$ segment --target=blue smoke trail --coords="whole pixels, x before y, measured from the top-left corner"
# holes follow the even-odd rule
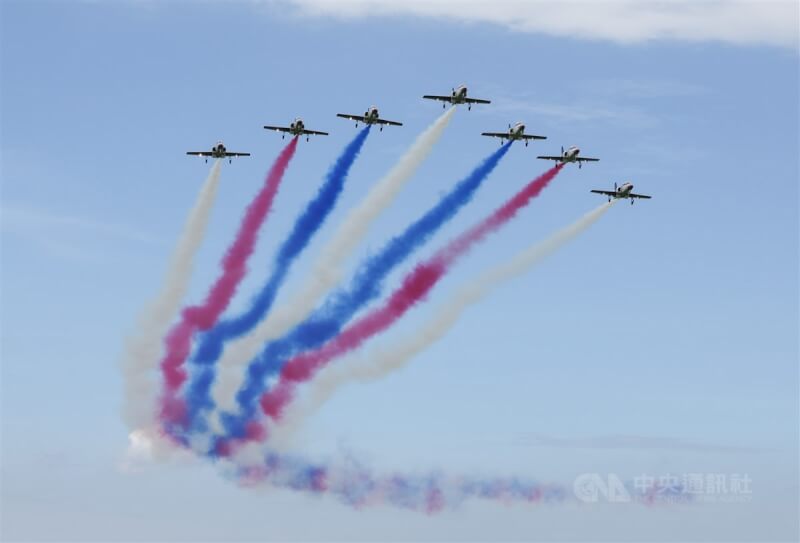
[[[249,332],[268,312],[292,264],[324,222],[334,207],[342,191],[350,169],[358,155],[369,133],[371,126],[367,126],[349,143],[329,171],[323,184],[296,221],[290,234],[279,249],[274,261],[272,274],[260,291],[252,300],[248,310],[237,317],[223,320],[202,336],[198,349],[190,362],[193,367],[193,380],[185,396],[190,428],[198,423],[197,414],[201,408],[214,406],[210,398],[210,389],[216,374],[214,363],[219,357],[225,342]]]
[[[338,334],[340,330],[357,311],[380,294],[383,281],[389,273],[415,250],[420,247],[464,206],[470,201],[477,190],[510,148],[510,141],[487,158],[432,208],[403,232],[388,242],[381,251],[367,259],[359,268],[348,286],[329,296],[323,305],[284,336],[267,344],[261,354],[252,361],[248,367],[245,383],[236,396],[240,409],[240,414],[224,413],[221,419],[228,437],[238,438],[245,436],[247,423],[256,412],[257,401],[264,389],[267,379],[276,375],[288,357],[299,351],[316,348]]]

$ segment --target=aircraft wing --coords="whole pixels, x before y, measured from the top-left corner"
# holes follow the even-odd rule
[[[437,100],[447,102],[451,102],[451,96],[429,95],[424,95],[423,98],[426,99]]]
[[[188,152],[185,154],[189,155],[205,157],[209,157],[214,156],[212,152],[205,151],[201,151],[199,152]]]
[[[343,118],[356,121],[365,122],[367,121],[366,117],[357,115],[343,114],[340,113],[336,116]]]
[[[563,161],[565,157],[561,156],[537,156],[537,159],[551,160],[556,161]]]
[[[402,123],[394,121],[391,121],[383,119],[377,118],[379,119],[375,119],[375,122],[380,124],[387,125],[398,126],[402,126]]]
[[[366,123],[370,121],[367,117],[357,115],[343,114],[340,113],[336,116],[343,118],[360,122]],[[372,119],[372,121],[376,123],[385,125],[402,126],[402,123],[378,118],[376,119]]]
[[[608,196],[616,197],[618,195],[617,192],[613,191],[609,191],[592,189],[590,192],[594,193],[601,194]]]
[[[479,99],[466,97],[464,100],[467,103],[488,104],[492,103],[490,102],[492,101],[481,99]]]
[[[302,134],[309,135],[330,135],[326,132],[325,132],[309,130],[304,129],[302,133]]]
[[[626,196],[630,198],[650,199],[651,197],[652,196],[646,195],[637,194],[633,193],[630,193]]]
[[[246,156],[250,156],[250,153],[230,152],[226,152],[225,155],[227,157],[235,157]]]
[[[271,126],[266,125],[262,128],[269,130],[285,132],[291,132],[291,128],[287,127]]]
[[[485,132],[480,135],[500,138],[512,140],[513,139],[536,140],[539,139],[548,139],[544,136],[532,135],[522,134],[524,135],[513,136],[508,132]]]
[[[580,162],[596,162],[600,160],[596,158],[582,157],[578,157],[573,160]]]

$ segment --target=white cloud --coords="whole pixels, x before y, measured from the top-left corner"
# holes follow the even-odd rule
[[[151,466],[156,462],[168,462],[174,465],[196,465],[202,462],[186,449],[179,448],[160,435],[158,431],[150,429],[133,430],[128,436],[129,442],[116,468],[123,473],[134,473],[143,471]]]
[[[613,41],[619,43],[639,43],[653,40],[716,41],[737,44],[762,44],[796,48],[798,44],[798,19],[800,8],[795,0],[567,0],[268,0],[272,3],[290,3],[301,15],[317,17],[335,17],[341,19],[358,19],[370,17],[411,16],[451,20],[466,23],[492,23],[520,32],[540,33],[554,36]]]

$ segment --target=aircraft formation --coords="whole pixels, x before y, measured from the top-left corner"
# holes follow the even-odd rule
[[[201,302],[180,307],[192,274],[193,262],[208,226],[223,161],[250,154],[230,150],[220,141],[207,151],[191,151],[187,154],[215,159],[180,236],[158,297],[146,307],[139,330],[126,350],[124,368],[126,397],[125,416],[131,428],[161,446],[182,448],[210,461],[225,460],[226,473],[246,485],[269,484],[305,492],[333,495],[347,505],[383,504],[432,513],[475,497],[495,500],[548,501],[549,486],[516,478],[505,480],[472,475],[441,478],[355,473],[346,465],[311,462],[293,453],[284,459],[273,454],[275,437],[309,417],[335,389],[366,374],[374,379],[397,370],[447,333],[466,309],[504,283],[526,272],[548,255],[589,228],[620,199],[650,198],[634,192],[631,182],[591,191],[609,199],[551,235],[527,247],[507,262],[499,262],[455,292],[418,331],[380,351],[358,354],[365,344],[387,332],[413,308],[423,303],[460,260],[514,219],[543,192],[569,163],[598,162],[575,146],[535,158],[555,163],[516,189],[501,204],[409,267],[406,263],[467,206],[517,140],[528,145],[547,136],[527,132],[521,121],[501,131],[481,133],[502,142],[428,204],[417,216],[376,250],[368,250],[349,280],[342,273],[372,229],[373,222],[385,212],[442,136],[458,105],[489,104],[489,100],[470,97],[464,85],[446,95],[425,95],[425,99],[442,102],[446,108],[413,142],[386,174],[373,183],[362,199],[343,216],[309,268],[313,271],[287,302],[278,298],[292,267],[324,227],[345,189],[350,169],[357,160],[373,126],[403,126],[402,122],[384,118],[376,105],[358,113],[337,113],[337,117],[362,125],[343,148],[278,245],[270,266],[248,266],[301,139],[329,134],[308,128],[300,117],[285,125],[264,125],[264,129],[290,136],[267,170],[262,184],[242,212],[239,227],[220,261],[220,271]],[[251,295],[247,307],[231,311],[231,304],[248,272],[262,276],[262,283]],[[404,277],[394,282],[393,275],[399,267],[408,267]],[[333,374],[324,370],[335,363]]]
[[[490,100],[469,97],[467,86],[461,85],[453,89],[449,95],[424,95],[423,99],[441,101],[444,109],[447,104],[456,105],[467,105],[470,111],[473,104],[491,104]],[[523,141],[526,147],[532,140],[546,140],[546,136],[525,134],[526,125],[520,121],[512,125],[510,123],[507,130],[502,132],[482,132],[483,136],[500,138],[500,146],[507,141]],[[282,139],[288,134],[295,137],[305,136],[308,142],[311,136],[328,136],[328,132],[307,129],[302,118],[297,117],[287,126],[263,125],[264,129],[282,133]],[[359,123],[370,125],[378,125],[381,132],[384,126],[402,126],[402,123],[381,118],[377,106],[372,105],[362,115],[338,113],[337,117],[355,121],[357,127]],[[584,162],[598,162],[598,158],[580,156],[581,149],[575,145],[566,149],[562,146],[560,155],[539,155],[537,159],[554,161],[560,163],[577,163],[580,169]],[[609,190],[592,189],[590,192],[607,196],[609,201],[613,199],[630,199],[631,206],[636,199],[650,199],[651,196],[633,193],[633,184],[628,181],[618,186],[615,182],[613,191]],[[228,158],[230,163],[234,157],[250,156],[250,153],[230,152],[220,140],[208,151],[190,151],[185,154],[207,158]]]

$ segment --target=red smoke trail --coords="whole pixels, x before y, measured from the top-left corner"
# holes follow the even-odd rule
[[[222,272],[211,288],[202,304],[188,307],[183,310],[181,320],[171,330],[166,339],[166,353],[161,362],[161,368],[165,384],[165,391],[162,400],[161,418],[165,420],[175,422],[182,419],[184,413],[183,402],[178,399],[176,394],[187,378],[184,363],[190,351],[192,338],[195,332],[210,329],[228,305],[247,270],[246,265],[248,259],[254,250],[260,228],[266,219],[285,172],[296,150],[297,138],[295,137],[282,151],[273,164],[269,171],[262,187],[248,207],[233,243],[229,248],[222,262]]]
[[[295,384],[310,379],[316,371],[333,359],[360,346],[363,342],[389,327],[417,302],[422,300],[454,263],[478,242],[510,220],[551,182],[564,165],[559,164],[531,182],[487,218],[442,248],[427,261],[420,264],[406,276],[399,288],[395,290],[384,305],[372,311],[343,330],[341,334],[316,350],[295,356],[284,365],[278,382],[274,388],[261,397],[262,410],[268,417],[279,419],[293,395]],[[266,433],[252,431],[248,437],[258,435],[263,439]]]

